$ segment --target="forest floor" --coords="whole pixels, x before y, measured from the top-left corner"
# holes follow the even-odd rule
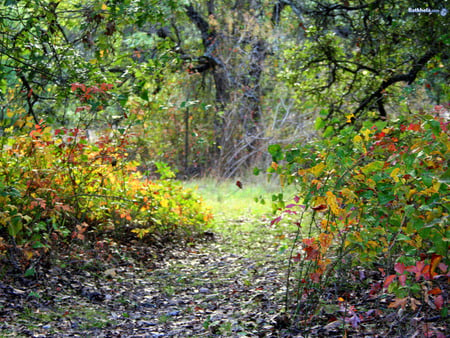
[[[368,285],[384,282],[381,273],[361,270],[357,273],[360,277],[346,276],[321,290],[321,304],[313,315],[303,322],[291,320],[284,312],[290,246],[295,231],[287,224],[270,225],[271,216],[267,216],[267,210],[249,210],[250,200],[239,191],[218,197],[215,209],[217,220],[213,228],[194,238],[162,238],[154,236],[145,242],[132,238],[122,240],[121,244],[107,239],[87,241],[60,247],[49,259],[49,264],[41,262],[41,268],[33,278],[22,278],[8,275],[0,277],[0,337],[286,337],[421,337],[426,332],[435,332],[430,336],[445,337],[445,319],[418,309],[412,314],[402,309],[388,308],[393,299],[381,292],[376,296],[371,296]],[[338,301],[342,296],[350,300],[344,309]]]
[[[251,232],[239,231],[238,239],[208,232],[194,243],[167,243],[163,246],[111,246],[101,243],[88,250],[84,247],[61,249],[51,267],[34,279],[3,280],[0,285],[0,337],[136,337],[277,336],[287,327],[280,314],[285,287],[285,255],[280,254],[280,245],[277,232],[267,228],[267,220],[262,220]],[[237,229],[248,220],[240,219],[228,222],[230,227]]]

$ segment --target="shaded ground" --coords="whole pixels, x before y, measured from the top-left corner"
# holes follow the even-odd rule
[[[114,337],[212,336],[236,336],[240,335],[269,336],[276,334],[280,302],[275,303],[275,299],[282,297],[284,286],[280,263],[283,257],[278,254],[278,248],[269,237],[259,243],[252,242],[252,249],[243,237],[241,242],[229,243],[222,237],[207,235],[203,242],[185,246],[172,244],[163,251],[153,248],[145,248],[146,252],[133,252],[134,256],[139,255],[140,260],[135,260],[127,247],[107,247],[103,244],[87,252],[70,252],[48,271],[42,274],[38,280],[25,279],[0,283],[0,336],[67,337],[81,336]],[[140,264],[144,255],[148,263]]]
[[[445,319],[420,307],[413,315],[406,310],[387,308],[392,299],[381,292],[374,296],[369,295],[368,284],[382,281],[382,276],[363,271],[364,279],[343,275],[338,282],[322,291],[321,305],[310,321],[296,323],[294,330],[288,318],[281,314],[285,292],[287,240],[284,236],[285,229],[267,228],[267,220],[249,230],[244,226],[249,220],[242,219],[225,223],[235,235],[205,233],[203,237],[192,242],[165,243],[160,239],[155,239],[155,245],[143,246],[132,242],[127,246],[105,241],[98,242],[90,250],[83,247],[62,248],[50,268],[33,279],[3,278],[0,284],[0,337],[260,337],[398,337],[423,336],[427,332],[433,332],[432,337],[445,337],[446,328]],[[340,296],[349,299],[345,310],[336,301]]]

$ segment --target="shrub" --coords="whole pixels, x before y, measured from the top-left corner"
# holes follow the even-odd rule
[[[441,281],[442,276],[450,276],[448,269],[449,230],[448,226],[450,209],[448,184],[450,176],[448,165],[450,148],[448,122],[431,114],[422,114],[402,118],[394,122],[365,122],[361,130],[356,130],[350,123],[334,136],[328,136],[308,144],[301,144],[284,148],[276,144],[269,147],[273,162],[268,172],[279,174],[281,185],[296,185],[298,192],[292,203],[286,204],[281,195],[274,196],[274,208],[283,213],[272,222],[278,223],[286,213],[299,215],[297,235],[291,251],[291,264],[286,307],[295,294],[296,315],[311,320],[332,280],[337,282],[335,302],[342,302],[346,281],[356,271],[363,273],[367,269],[384,275],[384,283],[364,284],[367,278],[361,278],[362,284],[370,288],[369,295],[373,297],[384,290],[396,296],[390,307],[408,307],[416,311],[419,303],[438,311],[445,317],[448,311],[446,298]],[[351,323],[363,320],[361,315]]]
[[[110,131],[94,143],[88,142],[84,131],[76,128],[70,129],[62,128],[53,130],[42,122],[34,125],[29,118],[20,123],[22,127],[32,129],[27,133],[14,134],[13,127],[6,129],[0,141],[0,250],[22,248],[23,267],[34,257],[38,257],[51,249],[52,245],[73,239],[84,240],[88,231],[99,237],[107,233],[119,238],[127,236],[127,232],[131,231],[142,240],[146,234],[155,232],[166,233],[177,231],[192,232],[206,224],[211,217],[210,213],[193,191],[183,189],[181,185],[166,177],[173,176],[169,168],[162,166],[164,180],[151,180],[135,169],[140,163],[127,161],[127,149],[132,135],[127,135],[125,131]],[[11,260],[16,266],[20,265],[12,255]]]

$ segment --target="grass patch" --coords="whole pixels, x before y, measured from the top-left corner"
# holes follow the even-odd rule
[[[274,217],[272,203],[272,195],[282,193],[288,198],[295,195],[292,187],[282,192],[276,179],[268,180],[265,175],[251,176],[247,178],[229,179],[220,180],[216,178],[205,178],[184,182],[185,187],[197,190],[198,195],[202,197],[206,205],[211,208],[214,218],[211,224],[211,230],[223,237],[223,243],[227,243],[227,251],[246,257],[264,256],[269,253],[284,252],[292,243],[290,234],[294,234],[297,228],[293,222],[287,221],[271,226],[270,222]],[[242,182],[242,188],[238,188],[237,181]]]
[[[272,214],[271,196],[275,193],[280,193],[279,183],[274,180],[269,180],[264,176],[249,176],[248,178],[238,179],[203,178],[184,182],[184,187],[197,189],[199,195],[203,198],[205,202],[211,209],[214,215],[217,225],[224,221],[239,220],[242,222],[252,219],[258,219]],[[242,189],[235,183],[241,181]]]

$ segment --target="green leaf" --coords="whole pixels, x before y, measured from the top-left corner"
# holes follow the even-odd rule
[[[32,247],[35,249],[41,248],[45,247],[42,243],[38,241],[38,242],[33,243]]]
[[[274,145],[269,145],[268,150],[268,151],[272,156],[272,158],[274,162],[278,162],[282,160],[284,156],[281,146],[278,144],[272,144]]]
[[[381,170],[384,166],[384,161],[374,161],[361,168],[361,170],[362,172],[367,175],[372,172]]]
[[[389,193],[384,193],[380,192],[379,194],[378,192],[378,199],[380,204],[383,205],[384,205],[394,200],[395,198],[395,196],[393,194]]]
[[[318,117],[315,122],[315,128],[316,130],[320,130],[324,128],[325,127],[325,123],[323,119],[320,117]]]
[[[147,90],[142,90],[140,94],[140,98],[146,101],[150,100],[149,99],[149,91]]]
[[[20,218],[16,217],[13,217],[8,227],[8,231],[9,235],[15,238],[20,231],[22,230],[23,226],[22,222],[21,222]]]
[[[331,134],[332,136],[334,132],[334,128],[332,126],[328,126],[325,130],[323,134],[323,137],[326,138],[331,136]]]
[[[33,268],[29,268],[25,271],[24,276],[25,277],[31,277],[35,275],[36,273],[35,269]]]
[[[122,94],[120,94],[117,99],[121,106],[124,107],[128,101],[128,95]]]
[[[300,155],[300,151],[297,149],[294,149],[287,151],[285,155],[286,161],[290,163],[294,162],[299,155]]]

